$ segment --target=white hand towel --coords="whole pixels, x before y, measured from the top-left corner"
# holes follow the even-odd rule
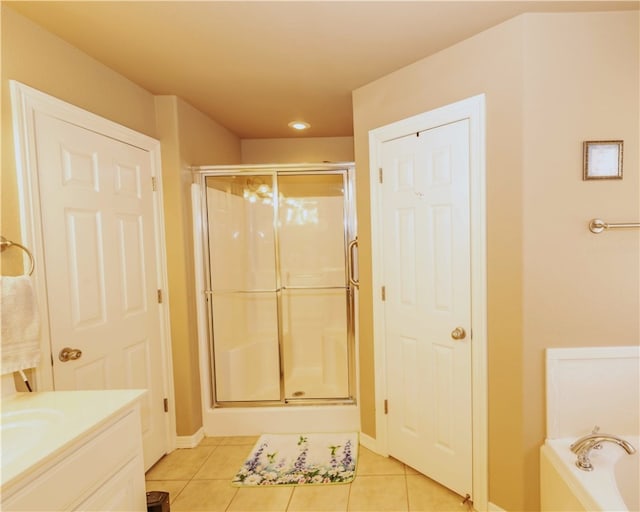
[[[0,302],[1,336],[0,343],[2,351],[1,356],[1,374],[4,374],[25,369],[36,367],[40,359],[40,319],[32,279],[28,276],[18,276],[14,277],[0,276]]]

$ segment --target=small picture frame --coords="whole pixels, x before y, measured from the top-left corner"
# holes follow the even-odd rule
[[[608,141],[584,141],[583,146],[584,153],[583,162],[583,180],[622,179],[623,169],[623,140],[610,140]]]

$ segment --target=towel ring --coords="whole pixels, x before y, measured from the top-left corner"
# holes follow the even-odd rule
[[[32,254],[26,247],[19,243],[14,242],[5,238],[4,236],[0,235],[0,251],[3,251],[11,246],[15,246],[21,249],[26,253],[29,258],[29,265],[28,276],[32,275],[34,270],[35,264],[34,259]]]

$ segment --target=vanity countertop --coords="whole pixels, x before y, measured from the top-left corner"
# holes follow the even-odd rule
[[[0,486],[4,486],[23,476],[33,468],[50,460],[81,436],[97,429],[113,415],[130,406],[145,394],[146,390],[89,390],[87,391],[60,391],[25,393],[17,393],[2,397],[0,404],[1,417],[0,426],[0,456],[1,466]]]

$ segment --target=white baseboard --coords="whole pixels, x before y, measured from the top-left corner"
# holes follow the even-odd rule
[[[360,431],[359,438],[360,444],[364,447],[374,452],[378,453],[377,440],[361,432]]]
[[[201,427],[197,432],[190,436],[176,436],[176,448],[194,448],[204,439],[205,435],[204,428]]]
[[[488,512],[506,512],[505,509],[503,509],[500,507],[490,502],[488,504]]]

